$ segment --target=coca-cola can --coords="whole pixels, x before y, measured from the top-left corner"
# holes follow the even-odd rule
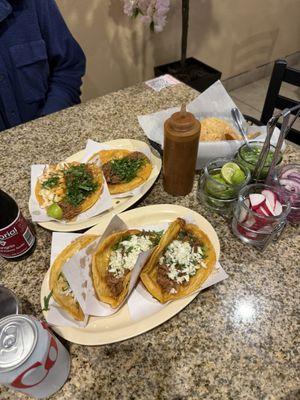
[[[56,337],[49,330],[47,324],[31,316],[23,315],[11,315],[0,320],[0,384],[4,385],[12,389],[26,394],[35,398],[46,398],[59,390],[65,382],[69,374],[70,366],[70,357],[68,352]]]

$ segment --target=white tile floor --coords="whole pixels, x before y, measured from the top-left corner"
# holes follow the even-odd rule
[[[261,115],[262,110],[269,83],[269,77],[267,77],[237,89],[235,89],[229,92],[231,96],[243,114],[249,115],[259,119]],[[300,101],[300,88],[283,83],[280,93],[281,94],[287,97],[295,100]],[[300,119],[298,119],[294,126],[296,129],[300,130]],[[292,66],[300,70],[300,64]]]

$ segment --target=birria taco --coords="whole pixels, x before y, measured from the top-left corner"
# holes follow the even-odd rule
[[[102,165],[102,169],[111,194],[118,194],[130,191],[136,188],[145,182],[150,176],[152,169],[152,165],[150,161],[144,153],[137,151],[131,151],[123,149],[116,149],[112,150],[102,150],[95,154],[91,159],[92,160],[96,157],[100,158]]]
[[[119,307],[128,293],[130,280],[131,272],[134,267],[141,252],[146,251],[157,245],[160,237],[159,233],[142,231],[135,229],[115,233],[106,238],[99,246],[93,256],[92,267],[92,274],[95,291],[99,300],[110,305],[113,309]]]
[[[84,235],[75,240],[64,249],[56,258],[54,262],[51,267],[50,274],[49,283],[49,287],[52,292],[53,297],[56,303],[60,305],[62,309],[72,316],[76,320],[80,321],[84,320],[84,314],[69,285],[62,271],[64,264],[74,255],[78,252],[85,248],[93,242],[98,237],[95,235]]]
[[[47,214],[51,217],[58,219],[72,220],[79,214],[85,211],[94,205],[101,195],[103,188],[103,175],[100,167],[93,163],[86,164],[75,162],[66,163],[65,162],[45,167],[43,174],[38,179],[35,189],[35,196],[40,206],[47,209]]]
[[[146,264],[143,269],[140,277],[144,285],[151,295],[162,303],[184,297],[196,291],[209,276],[216,262],[216,254],[213,246],[206,234],[199,229],[196,225],[186,223],[182,218],[177,218],[168,228],[161,238],[159,243]]]

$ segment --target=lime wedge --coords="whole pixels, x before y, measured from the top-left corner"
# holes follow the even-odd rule
[[[61,207],[57,204],[54,203],[48,207],[47,208],[47,215],[52,218],[59,220],[61,220],[63,216],[63,212]]]
[[[236,170],[232,176],[232,178],[231,179],[233,184],[236,185],[242,184],[246,179],[246,176],[244,172],[240,169],[238,170]]]
[[[235,163],[233,162],[229,162],[225,164],[224,164],[221,170],[221,175],[224,180],[229,184],[233,184],[232,179],[232,178],[236,171],[241,170],[239,166]]]
[[[222,174],[217,173],[219,174],[211,175],[211,179],[212,178],[220,183],[227,185],[226,184],[226,183],[222,176],[220,175]]]

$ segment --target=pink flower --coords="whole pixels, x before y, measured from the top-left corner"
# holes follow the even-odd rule
[[[150,28],[156,32],[161,32],[163,29],[167,21],[166,17],[170,7],[170,0],[124,0],[124,13],[127,15],[140,18],[143,23],[150,26]]]

